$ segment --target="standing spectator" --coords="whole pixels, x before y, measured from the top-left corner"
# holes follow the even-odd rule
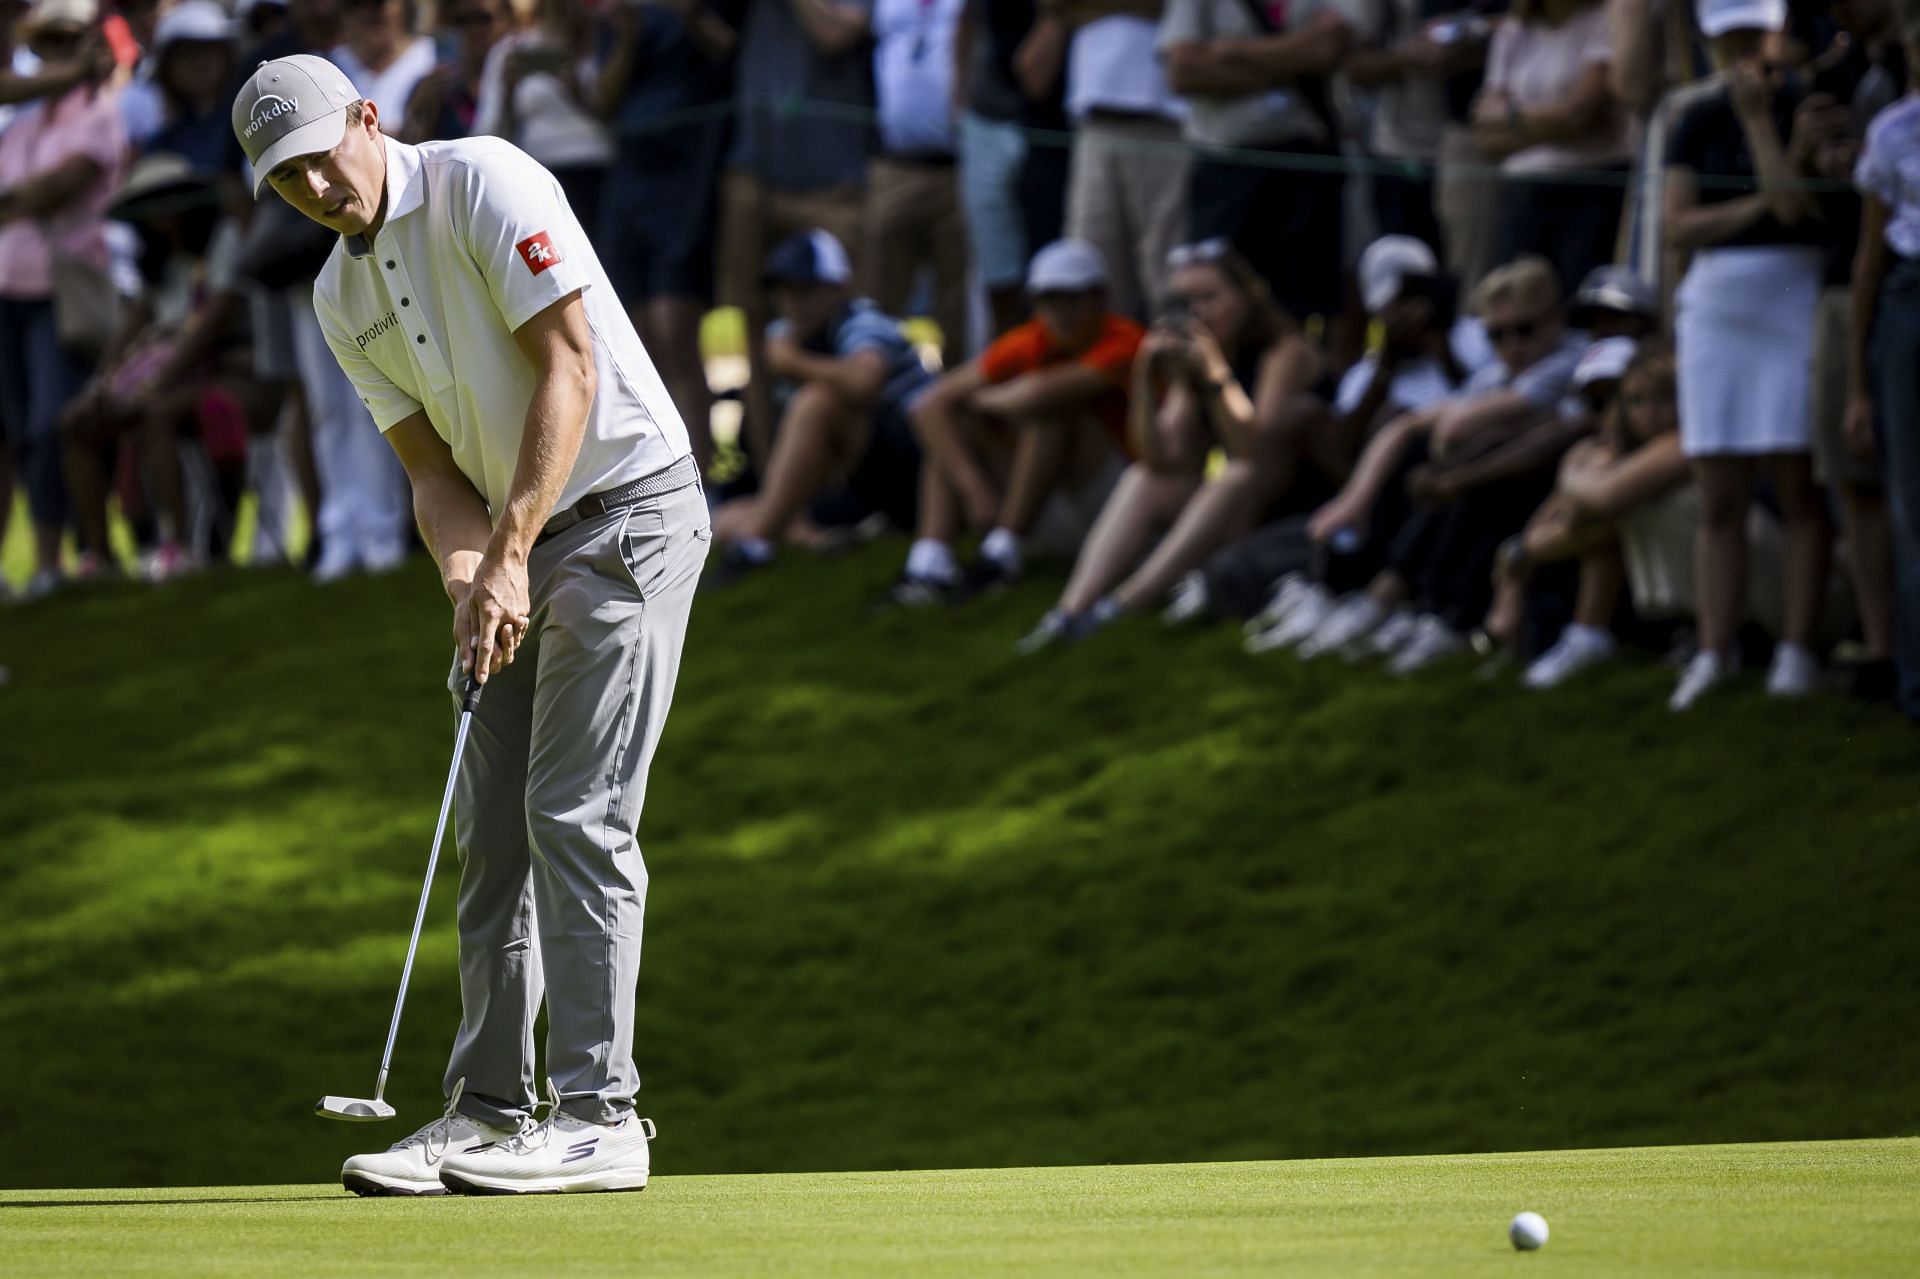
[[[1344,67],[1353,86],[1379,90],[1368,141],[1373,155],[1398,167],[1373,174],[1373,210],[1382,235],[1409,235],[1425,241],[1438,252],[1446,248],[1436,209],[1435,183],[1447,122],[1464,120],[1486,59],[1490,24],[1474,15],[1455,14],[1453,0],[1385,0],[1372,6],[1377,19],[1366,45],[1349,56]]]
[[[966,0],[876,0],[873,12],[878,151],[868,166],[865,228],[867,292],[885,314],[905,315],[922,268],[930,269],[933,282],[933,315],[942,331],[943,363],[957,363],[965,350],[967,263],[965,225],[955,171],[955,122],[959,108],[955,70],[958,23]]]
[[[611,124],[617,152],[601,196],[599,253],[687,427],[702,473],[712,464],[711,393],[699,345],[701,320],[714,297],[714,261],[721,167],[730,137],[724,111],[732,90],[731,71],[739,23],[739,6],[692,0],[672,5],[619,0],[605,7],[608,36],[597,92],[599,112]],[[676,193],[670,202],[657,198],[662,189]]]
[[[1851,299],[1850,281],[1860,242],[1861,218],[1859,197],[1841,194],[1825,199],[1825,278],[1815,315],[1813,424],[1815,479],[1838,498],[1845,534],[1843,545],[1862,627],[1863,661],[1853,670],[1857,694],[1884,702],[1893,696],[1894,582],[1892,531],[1879,454],[1864,437],[1859,448],[1849,447],[1845,427],[1848,394]],[[1803,111],[1821,122],[1831,136],[1815,148],[1810,160],[1816,176],[1830,180],[1851,178],[1869,122],[1905,92],[1909,70],[1890,0],[1842,0],[1829,7],[1844,36],[1844,56],[1816,71]]]
[[[441,32],[452,39],[452,52],[418,83],[409,98],[400,134],[417,142],[451,140],[471,136],[476,130],[482,84],[491,51],[511,31],[513,12],[508,0],[453,0],[439,11]]]
[[[1330,81],[1355,39],[1353,24],[1336,0],[1302,0],[1270,8],[1242,0],[1168,0],[1159,36],[1170,85],[1188,104],[1184,134],[1197,151],[1191,178],[1188,226],[1192,240],[1228,237],[1271,284],[1277,303],[1298,317],[1337,315],[1344,303],[1342,236],[1344,184],[1330,99]],[[1238,149],[1259,150],[1305,162],[1256,165],[1220,152]]]
[[[1786,620],[1766,683],[1770,696],[1805,696],[1817,687],[1819,668],[1812,649],[1825,588],[1831,531],[1812,479],[1810,405],[1814,316],[1823,270],[1821,208],[1804,188],[1792,157],[1809,154],[1808,134],[1793,125],[1806,91],[1798,80],[1768,65],[1765,51],[1787,18],[1785,0],[1702,0],[1699,18],[1724,84],[1678,118],[1669,149],[1666,230],[1671,244],[1694,255],[1675,300],[1681,441],[1697,475],[1703,507],[1697,545],[1700,648],[1669,699],[1672,710],[1684,710],[1734,674],[1748,554],[1747,515],[1758,465],[1767,461],[1786,526]]]
[[[408,102],[419,82],[433,71],[438,59],[433,39],[418,32],[416,0],[342,0],[344,16],[341,26],[344,41],[327,56],[344,71],[364,98],[375,103],[379,111],[402,121]]]
[[[22,109],[0,135],[0,418],[13,468],[25,485],[35,532],[35,570],[28,584],[28,596],[45,595],[60,584],[60,542],[68,511],[58,430],[59,413],[85,380],[91,355],[73,348],[83,311],[105,291],[109,257],[102,214],[120,179],[126,148],[117,92],[88,80]],[[30,50],[45,63],[61,63],[75,57],[99,18],[95,0],[40,0],[22,23],[21,34]],[[90,560],[81,567],[88,575],[103,567]]]
[[[1033,259],[1028,282],[1037,317],[997,339],[981,356],[949,372],[919,398],[911,417],[927,461],[922,466],[918,533],[892,598],[907,605],[967,597],[1017,579],[1023,566],[1026,541],[1045,516],[1057,538],[1076,551],[1122,469],[1116,444],[1125,438],[1132,363],[1144,332],[1136,322],[1114,313],[1107,302],[1105,267],[1096,250],[1084,243],[1067,239],[1045,247]],[[962,577],[952,546],[963,526],[986,531],[977,557]]]
[[[145,138],[135,140],[136,149],[145,153],[180,155],[198,170],[217,171],[231,146],[227,115],[230,103],[224,92],[234,73],[235,25],[215,0],[183,0],[159,16],[150,57],[151,83],[159,95],[161,111],[156,129]]]
[[[1677,273],[1670,271],[1663,231],[1665,152],[1673,120],[1710,87],[1697,83],[1706,69],[1701,59],[1690,0],[1606,0],[1613,54],[1608,73],[1616,102],[1628,121],[1630,147],[1634,156],[1618,257],[1648,281],[1664,282]]]
[[[1500,197],[1495,257],[1502,263],[1527,253],[1546,257],[1566,284],[1583,278],[1595,266],[1613,260],[1629,157],[1624,115],[1615,106],[1609,74],[1612,54],[1607,12],[1601,0],[1519,0],[1494,34],[1484,87],[1474,107],[1477,139],[1484,152],[1500,162],[1506,184]],[[1619,183],[1555,176],[1616,170]]]
[[[1920,720],[1920,97],[1909,95],[1879,115],[1869,127],[1854,178],[1863,196],[1859,251],[1853,272],[1848,446],[1862,453],[1871,448],[1876,426],[1884,458],[1886,494],[1891,517],[1896,590],[1896,705],[1909,717]],[[1920,64],[1920,5],[1903,0],[1899,24],[1910,62]]]
[[[859,246],[872,95],[870,0],[748,0],[736,64],[734,133],[722,185],[721,299],[744,310],[750,377],[744,394],[746,451],[753,467],[765,466],[770,456],[774,422],[763,347],[770,306],[759,273],[770,246],[810,227],[824,229],[847,246]]]
[[[1064,146],[1030,137],[1029,130],[1065,134],[1064,68],[1071,31],[1057,14],[1038,12],[1035,0],[970,0],[963,13],[957,48],[957,74],[966,99],[959,125],[959,177],[972,265],[988,296],[993,337],[1006,332],[1026,318],[1025,276],[1028,262],[1037,246],[1057,240],[1064,222],[1066,155]]]
[[[714,533],[727,542],[726,570],[729,577],[770,563],[780,543],[803,531],[809,501],[832,488],[858,504],[846,514],[852,519],[883,511],[899,529],[912,528],[919,458],[907,414],[932,378],[896,320],[852,293],[852,269],[845,248],[824,231],[813,230],[784,241],[769,257],[765,274],[780,313],[767,338],[769,369],[783,391],[780,429],[760,493],[724,505],[714,516]]]
[[[1058,0],[1047,6],[1074,29],[1068,52],[1066,106],[1075,130],[1070,162],[1065,234],[1094,248],[1108,265],[1110,305],[1115,313],[1140,320],[1158,312],[1167,297],[1167,253],[1189,238],[1187,216],[1191,161],[1181,141],[1182,105],[1170,87],[1158,53],[1156,22],[1139,14],[1159,9],[1151,0]]]
[[[591,105],[594,76],[590,47],[591,25],[582,0],[537,0],[533,24],[498,41],[489,52],[477,104],[474,134],[500,136],[514,143],[550,171],[560,183],[571,207],[595,214],[600,207],[603,177],[614,156],[612,136]]]

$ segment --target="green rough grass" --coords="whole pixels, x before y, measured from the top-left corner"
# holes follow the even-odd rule
[[[644,1195],[519,1200],[356,1201],[334,1186],[223,1187],[204,1191],[0,1192],[9,1274],[402,1276],[581,1275],[861,1275],[1352,1276],[1675,1276],[1910,1275],[1920,1216],[1920,1141],[1651,1149],[1305,1162],[714,1177],[660,1176]],[[1520,1256],[1505,1242],[1505,1222],[1522,1207],[1544,1213],[1552,1230],[1545,1250]]]
[[[901,547],[883,544],[844,562],[794,561],[697,607],[689,657],[642,825],[653,881],[638,1028],[646,1110],[662,1124],[675,1174],[1164,1162],[1910,1135],[1920,1128],[1912,903],[1920,898],[1920,741],[1902,721],[1834,699],[1779,706],[1748,688],[1678,721],[1662,708],[1668,672],[1624,663],[1554,697],[1475,683],[1457,666],[1408,684],[1338,666],[1243,657],[1229,628],[1183,635],[1134,622],[1054,658],[1015,660],[1008,645],[1047,602],[1044,580],[958,613],[870,616],[862,606],[893,572]],[[370,1089],[450,746],[445,610],[426,567],[396,576],[317,590],[287,571],[216,573],[163,590],[115,586],[0,613],[0,898],[0,1132],[8,1136],[0,1183],[22,1187],[320,1182],[370,1133],[310,1117],[315,1096]],[[446,865],[397,1052],[393,1098],[413,1123],[432,1113],[457,1007]]]

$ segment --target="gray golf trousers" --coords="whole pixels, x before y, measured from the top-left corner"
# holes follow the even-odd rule
[[[547,1069],[566,1113],[594,1122],[616,1122],[631,1111],[639,1080],[631,1053],[647,874],[635,834],[649,766],[665,724],[679,668],[692,599],[713,536],[702,490],[697,483],[572,527],[539,543],[530,555],[531,632],[512,664],[488,680],[456,786],[455,836],[461,868],[457,913],[463,1016],[444,1081],[448,1093],[464,1078],[460,1111],[482,1122],[512,1127],[536,1101],[533,1030],[544,992],[548,1012]],[[461,683],[457,664],[449,688]]]

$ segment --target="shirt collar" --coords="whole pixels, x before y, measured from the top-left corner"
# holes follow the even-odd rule
[[[382,134],[387,159],[385,196],[387,211],[381,227],[382,231],[393,225],[395,221],[421,207],[424,202],[425,189],[419,149]],[[363,233],[344,237],[346,252],[352,258],[363,258],[371,252],[371,243]]]

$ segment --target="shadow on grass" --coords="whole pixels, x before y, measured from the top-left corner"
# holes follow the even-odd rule
[[[157,1207],[193,1207],[205,1205],[227,1205],[283,1203],[349,1202],[357,1197],[343,1192],[338,1195],[275,1196],[271,1195],[187,1198],[167,1197],[128,1197],[99,1199],[0,1200],[0,1212],[19,1209]]]

